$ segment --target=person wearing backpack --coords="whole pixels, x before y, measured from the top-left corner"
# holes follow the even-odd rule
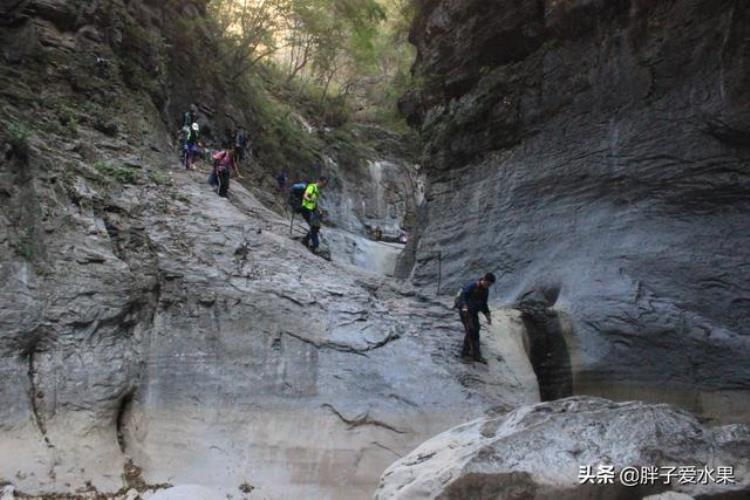
[[[317,181],[307,185],[302,196],[301,209],[302,216],[308,224],[310,228],[307,234],[302,240],[303,244],[307,247],[315,254],[320,243],[318,234],[321,226],[321,220],[318,208],[318,203],[320,196],[320,189],[325,187],[328,182],[328,177],[321,175]]]
[[[178,135],[178,139],[180,148],[179,150],[180,158],[181,163],[184,164],[185,160],[185,156],[187,153],[187,141],[190,134],[190,125],[184,125],[180,130]]]
[[[227,197],[230,182],[231,172],[234,171],[236,175],[238,172],[237,166],[235,161],[233,148],[227,146],[225,149],[216,153],[212,156],[214,165],[213,169],[214,177],[218,185],[218,194],[222,197]]]
[[[189,129],[185,145],[185,166],[188,170],[192,169],[193,160],[194,156],[198,153],[199,135],[200,126],[195,121]]]
[[[465,330],[465,334],[461,356],[482,363],[487,363],[481,354],[479,335],[480,327],[478,313],[482,312],[486,317],[488,324],[492,324],[490,311],[487,304],[489,288],[495,283],[496,279],[493,273],[488,273],[480,279],[466,284],[458,293],[456,297],[454,307],[459,309],[459,315]]]
[[[277,190],[280,194],[286,192],[287,188],[288,179],[288,175],[286,171],[281,171],[276,177],[277,186]]]
[[[190,104],[189,109],[183,113],[182,118],[182,126],[190,127],[192,123],[197,122],[198,120],[198,110],[197,106],[193,103],[194,104]]]
[[[237,164],[242,164],[244,160],[246,148],[247,148],[247,133],[243,127],[240,127],[235,130],[234,137],[234,144],[235,160]]]

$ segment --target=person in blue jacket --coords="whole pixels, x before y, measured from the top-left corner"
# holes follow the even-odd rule
[[[459,309],[460,317],[465,330],[465,334],[462,353],[462,357],[472,359],[478,362],[487,363],[481,354],[479,337],[480,325],[478,315],[481,311],[486,317],[488,324],[492,324],[490,311],[487,304],[489,288],[495,283],[496,279],[493,273],[487,273],[485,276],[464,286],[456,297],[455,307]]]

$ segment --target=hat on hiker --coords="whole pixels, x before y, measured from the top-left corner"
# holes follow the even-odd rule
[[[197,122],[194,122],[192,125],[192,129],[196,131],[200,130],[199,129],[199,126]]]

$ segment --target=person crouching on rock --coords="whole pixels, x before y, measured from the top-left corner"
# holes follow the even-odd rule
[[[329,179],[325,176],[320,176],[316,182],[308,184],[303,195],[301,211],[303,217],[308,224],[310,228],[307,234],[303,239],[303,244],[309,248],[315,254],[320,243],[318,234],[321,226],[321,218],[317,207],[320,194],[320,189],[326,186]]]
[[[488,324],[492,324],[490,311],[487,304],[489,288],[495,283],[496,279],[493,273],[487,273],[485,276],[474,282],[470,282],[461,289],[456,297],[455,307],[459,309],[460,318],[464,327],[465,333],[462,352],[462,357],[472,359],[477,362],[486,363],[485,359],[481,355],[479,335],[480,327],[478,313],[482,312],[486,317]]]
[[[239,173],[237,167],[234,157],[234,152],[232,147],[225,147],[223,150],[213,154],[214,176],[218,184],[218,194],[222,197],[227,197],[229,187],[231,172]]]

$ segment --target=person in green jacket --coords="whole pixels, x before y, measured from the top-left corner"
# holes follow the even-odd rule
[[[321,224],[320,215],[318,209],[318,203],[320,195],[320,189],[325,187],[329,179],[325,176],[320,176],[316,182],[308,184],[303,195],[301,211],[303,217],[310,227],[309,231],[303,239],[303,244],[315,253],[319,245],[319,239],[318,235]]]

